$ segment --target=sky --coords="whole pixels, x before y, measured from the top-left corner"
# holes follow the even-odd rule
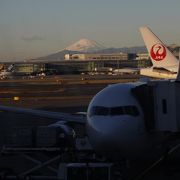
[[[0,60],[22,60],[44,56],[61,50],[82,38],[94,40],[106,47],[121,47],[142,46],[144,44],[139,32],[139,26],[148,26],[157,34],[160,39],[167,44],[171,44],[173,43],[180,44],[180,10],[180,0],[0,0]]]

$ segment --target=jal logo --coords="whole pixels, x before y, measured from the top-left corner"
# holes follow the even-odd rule
[[[153,45],[150,52],[152,59],[156,61],[160,61],[164,59],[166,56],[166,49],[162,44],[158,43],[158,44]]]

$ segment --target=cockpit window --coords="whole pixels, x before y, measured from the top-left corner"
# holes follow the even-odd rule
[[[138,108],[136,106],[132,106],[133,110],[134,116],[138,116],[139,114]]]
[[[94,113],[97,115],[108,115],[109,114],[108,110],[109,112],[109,108],[97,106],[95,107],[94,108]]]
[[[139,112],[137,107],[135,106],[125,106],[111,107],[95,106],[93,106],[90,111],[89,114],[89,116],[96,116],[94,115],[103,116],[112,116],[125,115],[129,115],[134,116],[134,117],[139,115]]]
[[[124,114],[124,112],[123,107],[113,107],[109,109],[111,110],[110,115],[115,116],[116,115],[120,115]]]

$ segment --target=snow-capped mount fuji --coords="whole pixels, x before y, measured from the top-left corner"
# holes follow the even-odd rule
[[[84,38],[83,38],[71,45],[66,48],[65,49],[65,50],[72,51],[76,51],[84,53],[96,52],[101,50],[104,49],[105,49],[105,47],[95,41]]]
[[[95,41],[87,39],[83,38],[85,39],[81,39],[73,44],[62,50],[60,50],[55,53],[50,54],[46,56],[35,58],[37,59],[31,59],[32,61],[37,60],[47,60],[45,61],[53,60],[55,61],[64,60],[65,54],[69,54],[90,53],[94,53],[107,54],[123,52],[126,53],[138,53],[147,52],[147,51],[145,47],[146,46],[140,47],[120,48],[106,48],[102,45],[98,43]]]

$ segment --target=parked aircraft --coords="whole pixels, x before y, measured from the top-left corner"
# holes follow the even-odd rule
[[[151,68],[144,68],[140,70],[140,74],[143,75],[152,77],[161,78],[175,79],[177,75],[179,65],[179,61],[176,58],[170,51],[162,41],[147,27],[141,27],[140,30],[142,36],[144,41],[150,57],[153,65]]]
[[[7,69],[4,69],[0,71],[0,78],[2,79],[12,76],[13,74],[14,65],[12,64],[10,65],[9,65]]]
[[[115,69],[112,71],[113,75],[124,74],[138,74],[139,72],[139,68],[124,68],[120,69]]]

